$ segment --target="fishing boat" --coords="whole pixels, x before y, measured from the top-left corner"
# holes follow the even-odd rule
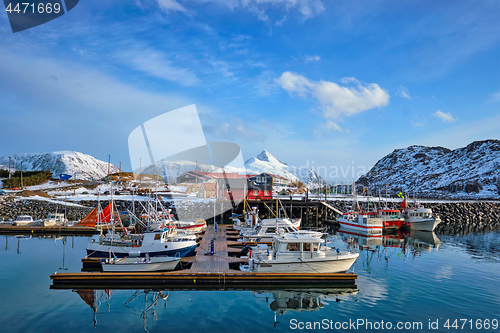
[[[179,257],[150,257],[146,255],[144,258],[138,258],[128,257],[119,259],[117,258],[111,258],[101,259],[102,268],[104,272],[139,272],[162,271],[170,271],[175,269],[181,258]]]
[[[67,220],[62,213],[49,213],[46,219],[41,220],[40,223],[41,226],[44,227],[59,225],[63,225],[68,222],[67,221]]]
[[[178,256],[182,257],[194,255],[194,252],[198,244],[193,236],[187,235],[176,235],[176,229],[172,226],[168,226],[163,228],[155,227],[153,230],[135,234],[129,233],[119,234],[114,231],[113,227],[117,222],[121,224],[120,219],[115,217],[113,201],[111,201],[109,205],[103,210],[94,209],[88,216],[78,223],[79,225],[99,227],[106,224],[110,230],[106,235],[101,234],[92,236],[86,249],[88,257],[106,257],[110,251],[119,258],[128,257],[145,257],[147,253],[150,257],[163,256]],[[155,221],[151,221],[150,225],[160,224]],[[139,223],[140,221],[138,218],[131,216]]]
[[[273,242],[273,237],[280,233],[291,233],[309,235],[315,237],[321,237],[323,234],[320,232],[315,231],[301,230],[297,229],[294,225],[289,219],[285,218],[278,218],[274,219],[267,219],[263,220],[256,226],[252,229],[248,231],[244,231],[240,233],[243,241]]]
[[[250,208],[250,206],[248,206],[248,210],[244,211],[244,222],[240,221],[239,218],[232,218],[233,222],[233,229],[240,231],[240,235],[252,233],[255,234],[259,228],[265,227],[274,226],[278,223],[282,225],[281,227],[299,229],[301,224],[301,218],[290,218],[287,216],[281,218],[278,209],[274,212],[265,204],[268,209],[274,216],[274,218],[260,219],[259,216],[257,207]],[[279,204],[278,198],[276,201],[276,208]],[[249,204],[245,201],[245,205]],[[271,238],[274,235],[270,235]]]
[[[382,218],[383,222],[383,227],[386,228],[393,228],[398,229],[405,225],[405,220],[400,210],[394,209],[379,209],[378,212],[378,217]]]
[[[39,226],[41,221],[33,220],[33,217],[29,215],[21,215],[17,217],[17,219],[11,224],[14,226]]]
[[[271,248],[264,244],[259,244],[259,246],[253,248],[249,255],[248,265],[240,268],[247,269],[252,272],[263,273],[333,273],[344,272],[348,270],[359,256],[357,252],[343,251],[327,247],[323,239],[308,235],[288,233],[284,233],[273,237],[275,238]]]
[[[362,211],[361,212],[351,211],[352,212],[345,213],[341,216],[337,218],[337,222],[345,229],[348,229],[357,231],[361,231],[369,235],[382,235],[383,228],[384,224],[383,218],[375,216],[375,213],[371,213]]]
[[[178,256],[182,257],[194,255],[194,252],[198,245],[196,241],[191,238],[177,237],[171,237],[172,233],[171,229],[166,228],[162,230],[157,230],[140,234],[118,235],[110,231],[105,235],[93,235],[86,249],[88,257],[106,257],[110,251],[119,258],[128,257],[145,257],[147,253],[150,257],[162,256]]]
[[[423,207],[422,205],[417,205],[419,206],[409,208],[405,216],[405,221],[409,226],[411,230],[428,231],[433,231],[440,222],[441,224],[441,220],[439,216],[433,214],[432,209]]]

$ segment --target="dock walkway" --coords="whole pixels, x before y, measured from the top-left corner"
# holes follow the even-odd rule
[[[193,262],[189,269],[166,272],[150,272],[138,273],[132,272],[110,273],[97,272],[71,273],[54,273],[50,277],[53,281],[52,289],[91,288],[164,288],[200,289],[221,289],[232,288],[265,287],[354,287],[357,276],[352,273],[254,273],[231,269],[230,263],[244,262],[244,259],[227,255],[232,250],[229,245],[226,236],[227,225],[219,225],[216,233],[213,225],[208,226],[200,245],[196,250],[196,255],[182,260]],[[214,240],[214,254],[210,255],[211,240]]]

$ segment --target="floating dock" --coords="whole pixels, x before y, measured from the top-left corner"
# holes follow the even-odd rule
[[[325,287],[332,288],[355,288],[356,273],[258,273],[244,272],[230,267],[245,261],[244,259],[227,255],[235,250],[229,249],[225,231],[231,227],[219,224],[217,232],[213,225],[208,226],[200,245],[196,250],[196,255],[189,258],[183,258],[184,262],[192,262],[190,269],[165,272],[146,272],[142,273],[132,272],[108,273],[96,272],[66,273],[55,273],[50,276],[53,282],[50,289],[92,288],[90,289],[115,288],[127,289],[132,288],[186,288],[190,289],[199,288],[234,289],[264,287],[280,287],[299,288],[314,287],[321,288]],[[214,254],[210,256],[210,248],[212,239],[214,243]]]

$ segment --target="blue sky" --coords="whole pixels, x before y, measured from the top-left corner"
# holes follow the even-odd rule
[[[82,0],[71,12],[46,24],[15,34],[11,32],[6,13],[0,13],[0,157],[23,152],[78,151],[106,160],[109,153],[114,164],[121,162],[124,169],[130,166],[127,143],[129,133],[142,123],[165,112],[196,103],[208,141],[230,141],[241,146],[244,159],[255,156],[264,148],[281,160],[295,166],[359,167],[356,172],[369,168],[392,150],[416,144],[457,148],[476,140],[500,137],[500,1],[437,1],[203,0]]]

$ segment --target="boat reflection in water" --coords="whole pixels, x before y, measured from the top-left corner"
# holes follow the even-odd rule
[[[356,285],[352,288],[340,288],[318,289],[308,289],[272,290],[260,290],[254,291],[254,297],[265,298],[268,303],[272,298],[272,300],[269,306],[274,313],[274,327],[276,327],[279,322],[276,316],[283,315],[288,311],[297,312],[310,312],[319,310],[330,303],[327,302],[339,302],[342,300],[358,300],[354,297],[358,292]]]
[[[360,254],[360,260],[363,264],[363,268],[370,272],[372,262],[375,257],[377,261],[385,260],[385,265],[387,269],[389,260],[393,254],[407,261],[409,260],[413,261],[424,252],[438,251],[441,242],[434,232],[412,230],[406,233],[399,230],[389,233],[384,234],[382,237],[378,237],[341,228],[336,231],[337,238],[333,237],[329,242],[330,247],[338,237],[351,249],[357,248]]]
[[[144,290],[134,290],[133,293],[124,304],[125,307],[136,310],[140,315],[143,320],[144,330],[148,333],[147,325],[148,317],[152,316],[157,321],[157,314],[155,308],[162,299],[164,302],[164,308],[167,304],[167,299],[169,295],[169,291],[165,290],[158,290],[146,289]],[[75,289],[74,291],[91,307],[93,314],[93,319],[94,327],[97,327],[97,314],[102,302],[106,302],[108,308],[108,312],[110,312],[110,299],[113,291],[109,289],[100,290],[86,289]]]
[[[351,287],[337,288],[285,289],[255,290],[246,289],[246,291],[251,291],[256,298],[265,299],[268,304],[270,302],[269,307],[274,313],[274,328],[278,323],[277,316],[284,315],[287,311],[302,312],[309,312],[316,311],[322,308],[330,302],[339,302],[342,300],[352,300],[357,301],[356,295],[359,291],[356,285],[349,286]],[[163,301],[163,306],[166,307],[169,294],[169,290],[147,289],[141,290],[130,290],[132,294],[123,305],[127,308],[132,309],[142,318],[145,332],[148,332],[148,318],[153,318],[154,322],[158,319],[155,307]],[[92,310],[93,326],[97,328],[97,315],[103,302],[107,303],[107,311],[111,313],[110,306],[110,300],[112,295],[115,290],[107,289],[73,289]],[[222,292],[228,290],[218,290],[217,288],[216,292]],[[120,291],[126,291],[121,288]],[[242,292],[246,292],[243,288]]]

